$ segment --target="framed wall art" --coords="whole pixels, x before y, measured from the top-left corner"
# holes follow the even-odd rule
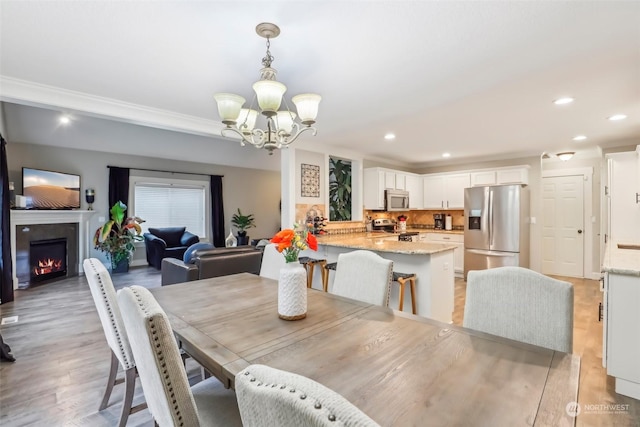
[[[305,164],[301,164],[301,197],[320,197],[320,166],[316,165]]]

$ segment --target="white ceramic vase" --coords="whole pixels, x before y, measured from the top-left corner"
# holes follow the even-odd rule
[[[279,274],[278,289],[278,313],[279,317],[285,320],[298,320],[306,317],[307,309],[307,301],[306,270],[298,261],[287,263],[281,269]]]

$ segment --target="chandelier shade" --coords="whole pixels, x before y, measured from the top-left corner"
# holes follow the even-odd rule
[[[248,143],[258,148],[266,148],[271,155],[273,150],[288,146],[303,133],[309,131],[315,136],[317,131],[312,125],[316,122],[321,96],[317,94],[309,93],[293,96],[292,101],[296,107],[297,113],[290,111],[286,101],[283,97],[287,89],[284,84],[276,80],[277,72],[271,65],[273,58],[270,51],[270,39],[279,36],[280,30],[275,24],[267,23],[261,23],[256,28],[257,34],[267,39],[267,50],[262,62],[263,67],[260,71],[260,79],[252,85],[256,95],[249,108],[243,108],[246,99],[238,95],[227,93],[219,93],[214,95],[218,108],[218,112],[222,122],[226,126],[221,132],[224,137],[231,133],[241,138],[241,145]],[[263,116],[266,121],[266,129],[256,128],[259,114]],[[285,110],[279,110],[284,100]],[[256,100],[260,111],[253,105]]]
[[[218,111],[223,123],[229,125],[235,124],[240,112],[242,106],[246,100],[242,97],[238,95],[227,93],[219,93],[213,96],[218,106]]]

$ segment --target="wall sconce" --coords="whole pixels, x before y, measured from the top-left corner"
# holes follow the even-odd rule
[[[572,158],[575,153],[576,152],[563,152],[555,154],[563,161],[567,161]]]
[[[91,188],[85,190],[85,195],[86,201],[89,205],[87,210],[93,210],[92,204],[94,203],[95,199],[95,190]]]

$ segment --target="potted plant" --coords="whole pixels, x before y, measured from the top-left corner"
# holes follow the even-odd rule
[[[112,273],[127,272],[132,258],[132,254],[135,249],[134,242],[143,240],[141,233],[141,228],[139,224],[145,221],[138,217],[125,217],[126,205],[120,201],[117,201],[110,210],[111,220],[96,230],[93,240],[95,248],[108,254],[111,264]]]
[[[238,207],[238,214],[234,214],[230,223],[237,228],[237,235],[238,245],[247,245],[249,241],[247,234],[246,229],[250,228],[255,227],[255,220],[252,214],[247,215],[243,215]]]

